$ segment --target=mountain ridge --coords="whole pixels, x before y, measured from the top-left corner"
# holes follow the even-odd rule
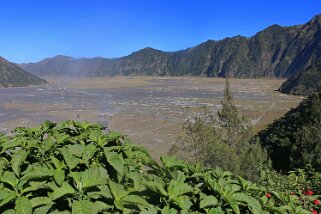
[[[64,56],[57,56],[52,58],[48,58],[35,63],[24,63],[19,65],[29,72],[39,75],[100,76],[129,75],[160,75],[173,76],[192,75],[212,77],[219,76],[225,76],[228,72],[230,76],[251,78],[258,77],[289,77],[314,63],[321,55],[319,48],[321,45],[321,15],[316,15],[308,22],[304,24],[283,27],[276,24],[270,26],[250,37],[239,36],[229,37],[219,40],[209,40],[189,48],[182,50],[169,52],[147,47],[134,52],[126,56],[115,58],[105,58],[101,57],[89,58],[75,58]]]
[[[36,76],[25,71],[17,65],[10,62],[4,58],[0,56],[0,86],[5,87],[23,87],[33,85],[40,85],[46,83],[46,80],[40,78]]]

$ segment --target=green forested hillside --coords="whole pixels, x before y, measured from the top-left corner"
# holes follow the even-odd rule
[[[290,77],[287,81],[283,83],[279,90],[284,93],[288,93],[300,95],[309,95],[315,92],[320,91],[321,91],[321,60],[319,60],[305,69],[304,69],[296,75]]]
[[[308,164],[311,165],[319,171],[321,170],[321,155],[320,157],[321,149],[321,93],[317,93],[312,95],[300,103],[298,107],[289,111],[286,115],[272,123],[269,127],[258,134],[261,143],[267,150],[272,160],[273,168],[280,171],[287,171],[304,167]]]
[[[277,25],[273,25],[258,33],[250,38],[239,36],[224,39],[219,41],[209,40],[203,43],[188,49],[174,52],[166,52],[150,48],[145,48],[124,57],[111,59],[101,58],[87,59],[89,58],[76,59],[64,56],[59,56],[46,59],[36,63],[32,63],[20,64],[24,69],[38,75],[76,75],[80,76],[141,75],[167,75],[171,76],[192,75],[199,75],[212,77],[217,76],[224,76],[228,71],[230,76],[241,77],[289,77],[312,64],[321,56],[320,50],[321,40],[321,15],[315,17],[306,24],[289,27],[284,27]]]
[[[46,81],[45,80],[38,77],[23,70],[23,69],[1,57],[0,58],[0,86],[5,87],[9,87],[14,86],[16,87],[21,86],[38,85],[46,83]]]

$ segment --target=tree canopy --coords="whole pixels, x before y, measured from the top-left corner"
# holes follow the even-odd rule
[[[250,140],[252,135],[251,124],[246,118],[239,113],[236,107],[233,103],[233,96],[230,87],[228,78],[227,78],[224,92],[224,96],[221,102],[222,108],[218,113],[217,116],[213,114],[205,107],[202,109],[202,113],[197,114],[183,124],[184,134],[180,136],[170,150],[170,154],[176,155],[179,158],[194,163],[200,163],[206,166],[215,167],[220,167],[251,179],[255,179],[258,174],[256,167],[259,164],[264,164],[268,162],[267,154],[258,143],[251,143]]]

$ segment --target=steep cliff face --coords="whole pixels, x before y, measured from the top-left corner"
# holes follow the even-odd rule
[[[284,76],[290,76],[295,74],[305,68],[315,63],[321,56],[321,15],[314,17],[310,22],[304,25],[298,26],[299,31],[296,35],[293,40],[291,40],[281,61],[286,61],[290,64],[288,67]]]
[[[145,48],[124,57],[111,59],[100,58],[88,59],[78,59],[62,56],[52,57],[36,63],[21,64],[21,66],[28,71],[40,75],[79,75],[84,76],[119,75],[170,75],[174,76],[187,75],[199,75],[212,77],[217,76],[225,76],[228,72],[230,76],[241,77],[260,77],[265,76],[274,77],[289,77],[308,67],[321,57],[321,29],[320,31],[321,15],[315,17],[306,24],[289,27],[282,27],[278,25],[273,25],[258,33],[254,36],[249,38],[238,36],[217,41],[209,40],[194,47],[179,51],[173,52],[165,52],[151,48]]]
[[[300,95],[310,95],[315,92],[320,91],[321,91],[321,59],[316,62],[308,67],[299,72],[293,76],[290,77],[287,81],[283,83],[279,90],[284,93],[288,93]]]
[[[33,85],[38,85],[46,83],[46,81],[45,80],[38,77],[23,70],[23,69],[1,57],[0,58],[0,86],[3,87],[17,87]]]

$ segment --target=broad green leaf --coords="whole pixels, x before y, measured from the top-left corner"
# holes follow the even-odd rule
[[[70,172],[69,176],[71,176],[76,184],[77,187],[82,188],[83,184],[82,186],[81,176],[81,172]]]
[[[124,176],[126,172],[125,166],[124,165],[124,161],[122,157],[118,154],[114,152],[107,152],[105,149],[105,152],[104,152],[108,162],[117,172],[118,176],[118,180],[121,181]]]
[[[262,209],[260,204],[259,201],[252,197],[243,193],[234,193],[232,196],[234,200],[241,202],[245,202],[249,207],[253,214],[257,214],[262,213]]]
[[[213,178],[206,177],[206,184],[209,188],[215,192],[219,192],[221,191],[221,187],[216,180],[212,179]]]
[[[103,211],[105,211],[113,207],[101,201],[97,201],[93,203],[91,207],[91,214],[97,214]]]
[[[204,197],[200,202],[200,208],[202,209],[204,208],[216,206],[218,203],[218,202],[217,198],[211,195]]]
[[[53,189],[53,193],[50,196],[51,199],[54,200],[55,200],[66,195],[74,194],[75,193],[75,189],[71,186],[70,185],[69,183],[65,182],[64,182],[61,187],[58,187]]]
[[[64,165],[65,166],[63,162],[62,160],[62,162],[58,160],[55,156],[50,156],[50,158],[52,161],[52,162],[54,165],[56,169],[63,169]]]
[[[182,161],[177,159],[177,158],[170,156],[169,156],[163,155],[165,156],[161,156],[161,160],[165,168],[169,168],[168,169],[176,167],[177,168],[187,168],[187,164],[186,163]]]
[[[168,206],[164,207],[161,211],[161,214],[176,214],[179,212],[173,208],[171,208]]]
[[[96,192],[107,199],[112,199],[113,197],[110,191],[110,190],[107,185],[102,185],[104,186],[97,187],[101,190],[98,192]]]
[[[29,199],[25,197],[20,197],[16,199],[15,204],[15,208],[16,214],[32,214],[32,207],[31,203]]]
[[[91,214],[91,203],[88,201],[74,201],[72,205],[72,214]]]
[[[0,207],[1,207],[12,201],[16,198],[16,196],[15,192],[11,191],[4,190],[0,190]]]
[[[28,154],[28,152],[22,149],[18,151],[12,156],[12,158],[11,163],[13,171],[14,171],[17,176],[21,175],[20,174],[20,166],[23,161],[27,158]]]
[[[154,181],[144,181],[144,185],[149,189],[153,191],[162,195],[163,196],[168,196],[168,194],[160,182]]]
[[[33,214],[40,214],[49,213],[47,212],[51,209],[51,205],[49,206],[42,206],[35,209],[34,210]]]
[[[127,192],[124,188],[124,186],[116,183],[110,180],[109,183],[110,191],[114,197],[116,201],[118,201],[125,196],[129,194],[129,192]]]
[[[172,198],[180,196],[194,191],[193,187],[189,186],[188,184],[182,182],[178,182],[171,180],[169,184],[168,191],[169,197]]]
[[[224,214],[224,213],[221,207],[215,207],[217,208],[212,208],[206,213],[211,214]]]
[[[142,148],[135,146],[132,149],[131,153],[132,154],[128,155],[129,152],[127,152],[128,150],[125,151],[129,158],[133,159],[137,159],[142,161],[142,163],[146,164],[148,166],[152,166],[157,164],[153,158],[151,158],[151,157],[147,151]]]
[[[45,205],[49,206],[50,204],[50,207],[53,203],[54,204],[52,200],[48,197],[33,197],[35,198],[31,198],[30,200],[32,208],[33,208]]]
[[[1,213],[4,214],[15,214],[16,213],[14,209],[9,209],[3,212]]]
[[[75,156],[79,158],[81,158],[82,157],[85,145],[78,144],[74,144],[72,145],[68,145],[67,148],[70,153]]]
[[[126,177],[132,180],[134,184],[134,189],[137,191],[142,191],[146,189],[145,185],[143,183],[143,179],[142,175],[138,172],[130,172],[126,174]]]
[[[54,177],[55,181],[57,184],[57,185],[61,186],[63,184],[65,177],[65,172],[63,170],[57,169],[56,169],[54,173]]]
[[[241,189],[239,185],[233,184],[228,184],[227,186],[226,180],[224,178],[220,178],[219,180],[219,184],[224,188],[224,192],[229,195],[233,194],[240,191]],[[221,182],[222,180],[222,184]]]
[[[107,141],[108,142],[117,140],[123,137],[123,136],[120,132],[110,131],[107,136],[106,142]]]
[[[45,152],[49,151],[55,144],[56,141],[54,137],[50,136],[44,140],[42,146],[42,150]]]
[[[29,184],[29,186],[24,188],[24,189],[21,190],[21,192],[22,194],[33,191],[41,189],[46,189],[48,188],[46,184],[46,181],[41,182],[37,182],[31,181],[27,184]],[[28,182],[26,181],[28,180],[20,180],[22,181],[18,184],[20,185],[20,183],[22,183],[24,181]]]
[[[123,214],[126,213],[126,212],[123,205],[122,200],[114,200],[114,204],[117,209],[121,210]]]
[[[238,204],[235,200],[231,199],[226,197],[225,200],[232,209],[233,209],[234,213],[239,214],[240,214],[240,212]]]
[[[55,135],[54,135],[57,142],[57,144],[63,144],[66,140],[70,138],[70,136],[68,134],[64,133],[55,133]]]
[[[140,214],[157,214],[158,212],[158,210],[154,207],[150,208],[148,208],[143,210],[143,211],[140,212]]]
[[[95,186],[106,184],[107,182],[108,175],[106,170],[104,168],[100,167],[92,167],[83,172],[81,172],[81,182],[83,183],[83,187],[84,189],[89,188]]]
[[[107,152],[118,152],[124,149],[124,146],[123,145],[117,146],[119,145],[115,146],[104,147],[104,151]]]
[[[24,139],[23,142],[23,144],[26,144],[22,146],[25,148],[29,149],[32,148],[36,148],[38,147],[40,142],[39,141],[38,139]]]
[[[54,175],[54,170],[52,169],[47,168],[46,166],[41,166],[43,167],[37,166],[39,167],[32,167],[27,171],[25,171],[21,180],[27,180],[38,179],[48,177],[53,177]]]
[[[182,210],[187,210],[185,211],[189,210],[189,208],[194,204],[189,200],[191,199],[187,196],[181,196],[173,199],[175,200],[175,201]]]
[[[92,142],[91,144],[87,145],[84,149],[83,152],[82,159],[87,165],[88,163],[88,162],[93,156],[98,149]]]
[[[123,202],[129,204],[138,206],[139,205],[146,207],[150,207],[150,205],[143,197],[136,195],[128,195],[122,198]]]
[[[6,183],[10,185],[15,189],[17,188],[18,180],[13,172],[11,172],[5,171],[2,176],[1,175],[0,181]]]
[[[58,150],[61,152],[61,153],[66,163],[70,170],[71,170],[77,166],[80,162],[80,159],[77,158],[73,155],[72,154],[67,148],[64,147]]]
[[[11,148],[18,147],[20,147],[22,143],[21,140],[14,140],[1,144],[2,149],[1,153],[5,152],[6,151]]]
[[[89,134],[88,132],[88,137],[89,141],[93,142],[98,143],[101,137],[102,133],[100,130],[90,130]]]
[[[40,130],[41,129],[43,132],[48,133],[48,131],[56,126],[56,124],[50,121],[46,120],[41,124]]]
[[[181,183],[185,182],[186,178],[185,174],[183,173],[185,172],[179,171],[174,171],[170,172],[170,173],[174,181],[175,180],[177,182],[181,182]]]
[[[28,181],[26,180],[20,180],[20,181],[17,186],[17,188],[20,192],[25,188],[28,183]]]

